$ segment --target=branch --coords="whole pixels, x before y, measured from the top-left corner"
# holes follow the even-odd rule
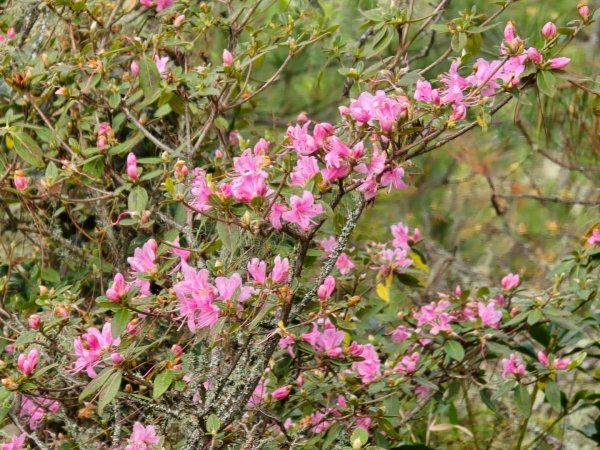
[[[131,113],[128,108],[122,106],[122,110],[130,121],[141,131],[143,135],[147,138],[159,148],[171,154],[174,153],[174,150],[170,148],[170,147],[163,143],[157,138],[140,123]]]

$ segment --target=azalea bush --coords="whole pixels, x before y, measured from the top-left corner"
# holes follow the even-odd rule
[[[570,60],[562,52],[596,17],[587,4],[572,5],[571,16],[531,31],[500,19],[512,0],[481,12],[474,7],[452,17],[444,0],[433,6],[384,1],[361,13],[362,34],[358,42],[344,42],[326,7],[302,1],[200,2],[165,0],[49,0],[9,3],[0,22],[2,136],[1,165],[3,263],[0,267],[1,373],[0,420],[13,425],[1,448],[79,449],[316,448],[533,448],[542,443],[555,446],[573,414],[591,414],[579,433],[599,443],[597,362],[600,226],[581,231],[580,242],[548,275],[544,288],[531,287],[516,273],[498,273],[492,286],[476,280],[433,295],[422,290],[432,264],[423,245],[429,237],[400,217],[380,241],[355,240],[353,233],[363,215],[386,193],[405,190],[419,176],[418,159],[474,129],[493,129],[495,115],[527,100],[554,97],[557,83],[574,79],[582,89],[594,92],[593,82],[568,72]],[[314,118],[320,111],[298,111],[293,120],[263,117],[261,98],[309,48],[325,48],[339,75],[339,92],[330,95],[340,113],[328,120]],[[448,36],[450,45],[432,60],[427,59],[435,34]],[[483,40],[500,28],[493,55],[482,52]],[[536,413],[550,419],[537,424]]]

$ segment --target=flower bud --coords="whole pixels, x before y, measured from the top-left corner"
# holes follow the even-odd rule
[[[137,77],[139,73],[139,64],[137,61],[133,61],[131,64],[130,69],[131,74],[133,77]]]
[[[535,48],[533,47],[529,47],[526,52],[527,56],[530,60],[536,64],[540,64],[543,60],[542,56],[539,51]]]
[[[558,70],[562,69],[568,65],[570,61],[570,58],[566,57],[556,57],[558,58],[553,58],[548,61],[548,64],[551,69]]]
[[[30,328],[31,329],[36,330],[40,328],[42,321],[40,316],[36,314],[32,314],[28,319],[28,324]]]
[[[7,37],[10,41],[12,39],[16,36],[16,32],[14,28],[12,27],[10,27],[7,31]]]
[[[179,27],[185,20],[185,15],[181,14],[182,15],[178,15],[173,22],[173,24],[175,27]]]
[[[116,365],[122,364],[124,360],[123,356],[120,353],[116,352],[112,352],[110,356],[111,361]]]
[[[577,9],[578,13],[583,20],[587,22],[589,18],[589,8],[587,4],[582,2],[577,5]]]
[[[306,113],[303,112],[298,115],[296,120],[297,120],[298,123],[304,123],[308,121],[309,120],[306,114]]]
[[[509,43],[510,42],[514,40],[517,36],[516,28],[513,22],[509,21],[505,27],[504,32],[504,37],[505,41]]]
[[[172,353],[176,356],[181,356],[183,353],[183,348],[178,344],[174,344],[171,348]]]
[[[226,67],[230,67],[233,65],[234,59],[233,55],[229,50],[225,49],[224,48],[222,55],[223,66]]]
[[[542,28],[541,32],[543,36],[547,39],[552,39],[557,33],[557,29],[556,25],[552,22],[547,22]]]
[[[21,191],[25,190],[28,186],[28,180],[26,177],[24,172],[20,170],[16,170],[14,173],[14,185],[17,190]]]

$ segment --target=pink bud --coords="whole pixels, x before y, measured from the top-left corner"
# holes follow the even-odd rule
[[[222,54],[223,66],[225,67],[229,67],[233,66],[234,58],[232,54],[229,50],[225,49],[224,49]]]
[[[454,122],[462,120],[466,117],[467,113],[467,107],[463,104],[455,104],[451,107],[453,108],[453,112],[450,117],[450,120]]]
[[[548,61],[549,66],[551,69],[558,70],[562,69],[568,65],[570,61],[570,58],[566,57],[556,57],[558,58],[553,58]]]
[[[37,330],[41,325],[42,321],[40,316],[36,314],[32,314],[28,319],[28,324],[30,328],[30,329]]]
[[[133,61],[131,64],[130,68],[131,74],[133,77],[137,77],[139,73],[139,64],[137,61]]]
[[[16,32],[14,28],[12,27],[10,27],[7,31],[7,37],[9,40],[14,38],[16,36]]]
[[[552,39],[557,33],[557,29],[556,25],[552,22],[547,22],[542,28],[541,32],[543,36],[547,39]]]
[[[136,155],[132,152],[130,152],[127,157],[127,161],[126,159],[127,165],[135,165],[137,164],[137,160]]]
[[[16,170],[14,174],[14,179],[13,179],[15,187],[17,190],[22,191],[26,189],[28,185],[28,180],[26,177],[24,172],[19,170]]]
[[[122,355],[121,354],[117,352],[113,352],[112,354],[111,352],[110,358],[113,363],[113,364],[118,365],[122,363],[123,363],[124,359]]]
[[[216,149],[215,152],[215,158],[219,158],[219,159],[223,157],[223,153],[220,149]]]
[[[589,16],[589,8],[587,4],[583,3],[579,3],[577,6],[577,10],[579,15],[585,20],[588,20]]]
[[[304,379],[302,374],[301,374],[297,377],[296,382],[296,383],[298,387],[302,387],[304,383]]]
[[[535,48],[531,47],[527,49],[526,53],[528,58],[533,62],[539,65],[542,61],[542,56],[539,51]]]
[[[537,353],[537,357],[540,363],[545,366],[548,366],[549,362],[548,358],[547,357],[543,351],[540,351]]]
[[[69,311],[64,306],[60,306],[56,308],[55,309],[55,314],[59,317],[65,318],[69,316]]]
[[[178,344],[174,344],[171,348],[172,353],[176,356],[181,356],[183,353],[183,348]]]
[[[304,123],[308,121],[309,120],[306,114],[306,113],[303,112],[298,115],[296,120],[297,120],[298,123]]]
[[[126,171],[128,176],[133,180],[137,180],[138,176],[138,173],[137,166],[133,165],[128,165]]]
[[[96,146],[99,148],[101,148],[107,145],[107,140],[105,136],[101,136],[97,138]]]
[[[457,297],[460,297],[462,294],[462,290],[460,285],[457,285],[454,292]]]
[[[291,391],[292,387],[291,385],[286,385],[275,390],[272,394],[273,398],[277,400],[283,399],[287,397]]]
[[[186,16],[182,14],[182,15],[177,16],[173,22],[173,25],[176,27],[180,26],[185,20]]]
[[[261,138],[255,145],[253,149],[254,153],[257,155],[265,154],[268,152],[269,146],[269,142],[263,138]]]
[[[339,106],[338,109],[340,113],[341,116],[349,116],[351,112],[350,110],[351,109],[346,106]]]
[[[517,36],[516,28],[513,22],[509,21],[505,27],[504,32],[504,39],[508,42],[510,42],[514,40]]]
[[[510,273],[504,277],[503,277],[501,281],[501,285],[504,290],[510,290],[515,288],[519,285],[520,281],[519,275]]]

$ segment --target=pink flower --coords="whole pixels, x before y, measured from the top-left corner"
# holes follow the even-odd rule
[[[23,433],[18,436],[13,436],[10,441],[11,442],[0,444],[1,450],[22,450],[24,447],[26,441],[27,435],[26,433]]]
[[[156,12],[159,12],[173,5],[173,4],[175,0],[156,0]],[[134,449],[137,450],[145,450],[143,449]]]
[[[86,332],[74,340],[74,348],[77,358],[72,369],[72,373],[78,373],[85,370],[90,378],[95,378],[96,374],[93,368],[100,363],[103,355],[107,354],[120,345],[120,338],[113,338],[111,323],[107,321],[100,332],[96,327],[89,327]]]
[[[110,300],[115,302],[119,302],[127,292],[129,289],[122,274],[118,272],[115,276],[112,286],[106,291],[106,297]]]
[[[415,372],[420,359],[420,355],[418,352],[414,352],[411,356],[404,356],[399,363],[395,366],[394,371],[402,375],[407,375],[411,374]]]
[[[153,446],[159,443],[160,437],[156,433],[154,426],[151,425],[145,426],[139,422],[135,422],[133,426],[133,431],[128,440],[128,444],[125,448],[125,450],[151,450]]]
[[[14,173],[14,177],[13,179],[14,185],[17,190],[22,191],[26,189],[28,185],[28,180],[23,171],[17,170]]]
[[[355,362],[352,365],[352,369],[356,371],[361,378],[362,383],[368,384],[380,376],[380,360],[374,346],[371,344],[360,345],[353,342],[351,352],[353,356],[360,357],[364,360]]]
[[[439,91],[436,89],[432,89],[431,85],[428,81],[422,80],[418,80],[416,84],[416,90],[414,96],[415,100],[435,105],[439,105],[441,101],[440,98]]]
[[[222,58],[223,66],[225,67],[229,67],[233,66],[234,58],[232,54],[228,49],[224,49],[222,54]]]
[[[193,332],[200,328],[213,327],[217,322],[220,315],[220,310],[214,303],[216,296],[216,288],[208,282],[209,272],[205,269],[197,271],[192,267],[185,265],[182,270],[184,276],[183,280],[175,284],[173,288],[179,300],[180,318],[186,318],[188,327]]]
[[[168,74],[167,71],[167,64],[169,63],[170,59],[168,56],[164,57],[159,57],[159,55],[154,55],[154,58],[157,69],[162,78],[166,78]]]
[[[538,361],[543,365],[549,368],[555,368],[560,370],[567,368],[572,359],[568,358],[557,358],[552,355],[547,356],[543,351],[539,351],[537,354]]]
[[[380,180],[381,186],[386,187],[398,189],[398,190],[406,188],[406,185],[403,179],[405,174],[404,169],[400,167],[396,167],[391,170],[385,171],[382,175]]]
[[[48,412],[57,412],[60,406],[58,402],[39,396],[30,396],[22,395],[19,412],[19,417],[28,421],[29,428],[33,430],[39,427],[44,418],[45,414]]]
[[[28,319],[28,324],[30,329],[35,330],[39,329],[41,325],[42,321],[41,317],[36,314],[32,314]]]
[[[131,74],[133,77],[137,77],[139,73],[139,64],[137,61],[133,61],[131,64],[130,69]]]
[[[555,36],[557,32],[557,28],[555,24],[552,22],[547,22],[542,28],[541,32],[543,36],[547,39],[551,39]]]
[[[251,296],[253,289],[247,286],[246,287],[242,286],[242,281],[241,277],[238,273],[234,273],[231,277],[217,277],[215,280],[215,284],[219,293],[219,299],[225,301],[231,300],[238,292],[237,301],[241,303],[245,301]]]
[[[354,268],[355,268],[355,264],[354,263],[345,252],[342,252],[338,258],[336,262],[336,266],[339,271],[342,275],[346,275],[347,274]]]
[[[419,311],[415,312],[413,315],[417,322],[417,326],[421,327],[425,325],[431,326],[430,333],[433,335],[437,335],[441,332],[452,333],[452,329],[449,324],[455,320],[454,316],[445,311],[450,307],[450,302],[446,300],[441,300],[437,302],[431,302],[428,304],[421,307]]]
[[[467,107],[463,104],[454,104],[452,107],[453,111],[450,117],[451,122],[452,121],[459,121],[465,119],[465,118],[467,114]]]
[[[525,368],[521,359],[517,357],[512,353],[509,358],[502,359],[502,363],[503,369],[502,374],[502,378],[506,379],[509,374],[513,374],[519,377],[523,376],[525,373]]]
[[[520,281],[519,275],[510,273],[509,274],[502,278],[501,283],[502,289],[505,290],[511,290],[515,288],[519,285]]]
[[[296,186],[304,186],[307,181],[319,173],[319,169],[316,158],[312,156],[303,156],[301,155],[298,159],[296,165],[290,175],[291,177],[291,185]]]
[[[335,130],[332,124],[325,122],[315,125],[313,132],[314,139],[316,144],[320,147],[322,147],[328,137],[334,134]]]
[[[259,284],[264,284],[266,281],[266,262],[262,261],[257,258],[253,258],[248,264],[247,268],[248,272],[255,282]]]
[[[395,224],[390,227],[391,232],[394,238],[392,244],[394,247],[402,249],[406,251],[410,250],[410,246],[409,241],[415,241],[419,239],[420,233],[419,229],[417,228],[414,229],[412,234],[410,234],[408,225],[401,222]]]
[[[341,356],[342,352],[340,345],[343,341],[345,336],[344,332],[339,330],[328,321],[323,324],[324,331],[320,331],[316,324],[313,323],[313,329],[312,331],[301,336],[303,340],[307,342],[316,350],[323,353],[332,358],[337,358]]]
[[[248,407],[259,406],[263,402],[267,395],[267,386],[269,383],[269,378],[264,378],[260,380],[248,402]]]
[[[293,345],[295,341],[293,337],[289,335],[283,337],[279,340],[278,344],[281,349],[285,349],[292,358],[295,356],[293,348]]]
[[[398,343],[402,342],[406,340],[410,337],[410,333],[407,327],[400,325],[391,333],[391,338],[393,342]]]
[[[18,358],[17,365],[19,370],[26,376],[31,375],[34,371],[38,360],[39,354],[38,350],[34,348],[34,349],[30,350],[28,354],[20,354]]]
[[[287,221],[296,224],[305,230],[308,230],[312,224],[316,224],[313,218],[321,214],[324,210],[322,205],[315,203],[312,193],[309,191],[304,191],[302,197],[292,195],[290,199],[290,210],[283,213],[282,218]]]
[[[303,125],[290,126],[287,128],[286,135],[291,141],[289,147],[294,149],[298,153],[302,155],[309,155],[315,152],[319,147],[315,140],[308,132],[309,123],[308,121]]]
[[[154,239],[150,239],[141,247],[135,248],[133,257],[128,257],[127,260],[131,268],[133,273],[138,273],[151,272],[156,269],[156,265],[155,261],[157,257],[156,253],[158,247],[157,243]]]
[[[274,258],[274,266],[271,275],[271,279],[276,283],[283,283],[287,281],[289,269],[289,262],[288,258],[281,259],[279,255]]]
[[[599,244],[600,242],[600,228],[595,228],[594,230],[593,228],[592,234],[587,240],[588,244],[591,245]]]
[[[486,305],[486,304],[482,302],[478,302],[478,314],[483,326],[493,328],[497,328],[499,323],[502,318],[502,312],[495,309],[495,303],[491,302]]]
[[[273,391],[272,395],[275,400],[278,400],[286,398],[290,393],[292,389],[293,385],[287,385],[276,389]]]
[[[548,64],[551,69],[558,70],[562,69],[567,66],[570,62],[570,58],[566,57],[556,57],[558,58],[553,58],[548,61]]]
[[[265,197],[269,195],[273,192],[266,184],[267,175],[265,173],[257,172],[248,172],[238,177],[234,178],[231,184],[232,195],[238,202],[249,203],[255,198],[260,197]]]
[[[287,211],[287,208],[279,203],[277,202],[273,204],[269,213],[269,221],[274,229],[281,230],[283,227],[281,220],[282,214]]]
[[[14,27],[10,27],[7,31],[7,35],[6,36],[9,40],[13,39],[16,35],[16,31],[15,31]]]
[[[336,283],[335,278],[331,276],[327,276],[324,281],[318,289],[317,294],[320,301],[323,301],[330,297],[335,289]]]

